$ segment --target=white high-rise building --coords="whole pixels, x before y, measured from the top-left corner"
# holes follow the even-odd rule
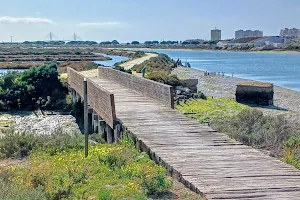
[[[300,29],[294,28],[290,29],[286,28],[284,30],[283,28],[280,32],[280,36],[288,38],[300,38]]]
[[[238,39],[242,38],[255,37],[263,37],[263,31],[257,30],[239,30],[235,32],[235,38]]]

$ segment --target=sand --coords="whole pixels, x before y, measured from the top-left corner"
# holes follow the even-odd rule
[[[130,69],[135,65],[140,64],[149,59],[153,57],[157,57],[158,55],[159,54],[150,53],[146,53],[146,56],[144,56],[140,58],[135,59],[127,61],[127,62],[121,64],[120,66],[125,68],[123,69]]]

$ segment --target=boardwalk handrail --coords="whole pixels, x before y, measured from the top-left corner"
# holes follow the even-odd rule
[[[136,76],[110,68],[104,67],[99,67],[98,70],[98,74],[99,78],[105,78],[120,84],[133,90],[144,95],[157,100],[171,108],[174,109],[174,100],[173,87],[168,85],[157,82],[151,80]]]
[[[116,113],[115,108],[114,95],[109,92],[91,80],[87,78],[88,94],[88,103],[99,116],[113,129],[116,121]],[[84,76],[79,73],[75,70],[71,68],[67,67],[68,77],[68,82],[69,86],[79,93],[80,96],[83,97],[83,86]]]

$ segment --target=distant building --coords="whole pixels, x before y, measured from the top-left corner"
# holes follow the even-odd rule
[[[204,40],[202,39],[188,39],[183,42],[186,44],[203,44]]]
[[[293,29],[284,28],[286,29],[282,29],[280,32],[280,36],[282,37],[289,38],[300,38],[300,29],[292,28]]]
[[[263,31],[257,30],[239,30],[235,32],[235,39],[245,38],[252,37],[263,37]]]
[[[221,40],[221,30],[215,28],[214,30],[211,30],[211,41],[217,41]]]
[[[227,47],[228,43],[228,41],[219,41],[216,45],[217,47],[221,47],[222,48]]]
[[[268,37],[254,37],[242,38],[231,41],[227,44],[227,46],[231,46],[250,47],[257,47],[270,46],[275,48],[279,48],[285,45],[285,39],[281,37],[277,36],[270,36]]]

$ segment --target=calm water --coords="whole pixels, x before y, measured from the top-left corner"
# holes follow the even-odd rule
[[[128,60],[129,58],[121,56],[108,55],[100,53],[96,53],[94,54],[100,55],[107,56],[111,58],[112,58],[112,60],[104,61],[95,61],[95,63],[104,65],[105,66],[112,66],[116,63]]]
[[[24,69],[0,69],[0,76],[7,74],[7,73],[16,71],[21,72],[26,70]]]
[[[231,76],[234,72],[234,76],[244,78],[260,81],[269,82],[279,86],[295,90],[300,91],[300,54],[294,53],[280,53],[258,52],[231,52],[209,51],[199,51],[177,50],[153,50],[159,53],[164,53],[175,59],[181,59],[183,63],[187,61],[189,62],[193,68],[200,69],[211,72],[223,72]]]

